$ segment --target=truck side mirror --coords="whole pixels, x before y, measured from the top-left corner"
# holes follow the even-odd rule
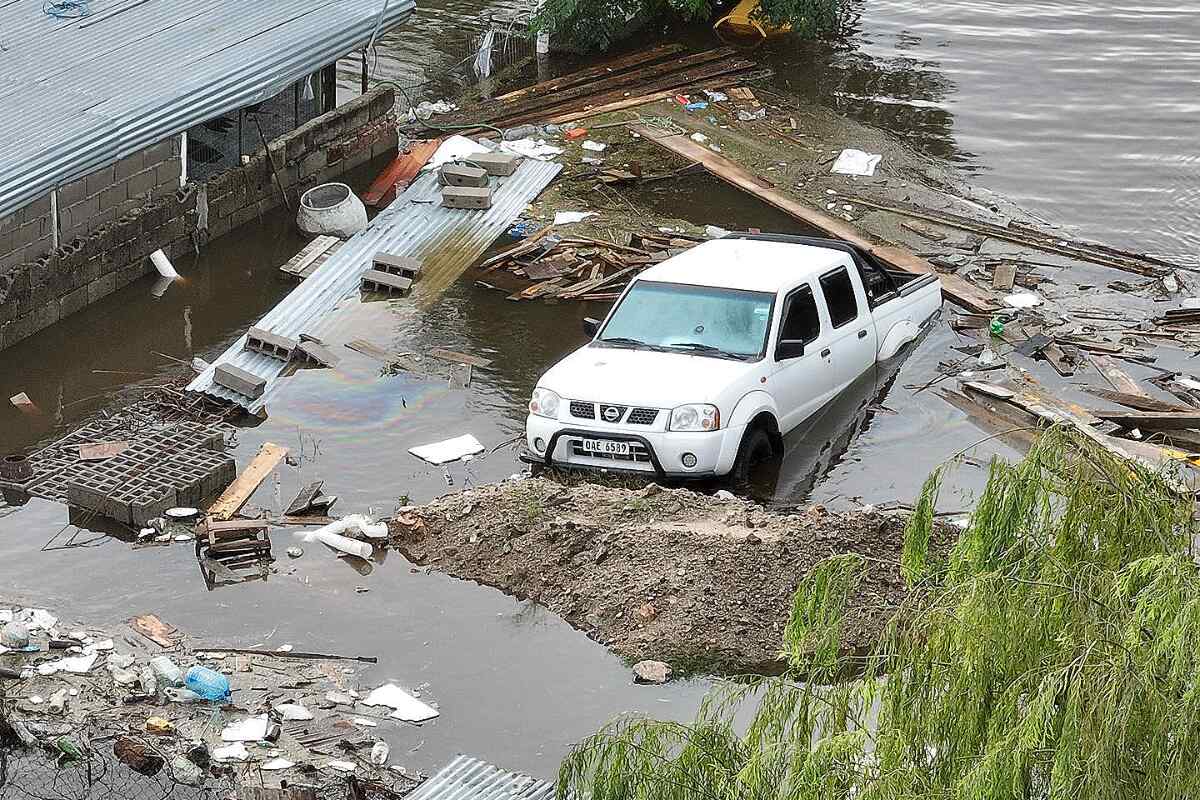
[[[600,320],[588,317],[583,319],[582,324],[583,330],[586,336],[590,339],[595,338],[600,328]]]
[[[804,355],[805,349],[805,342],[801,340],[780,340],[777,345],[775,353],[776,362],[800,357]]]

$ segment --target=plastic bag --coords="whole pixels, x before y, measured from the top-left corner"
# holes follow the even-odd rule
[[[231,694],[229,681],[224,675],[210,668],[199,666],[193,666],[187,672],[184,681],[186,688],[194,692],[205,700],[216,701],[227,699]]]

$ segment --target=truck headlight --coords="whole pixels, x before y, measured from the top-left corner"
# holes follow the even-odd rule
[[[690,404],[674,408],[671,412],[668,428],[672,431],[709,431],[718,429],[720,425],[720,417],[718,407],[707,404]]]
[[[557,418],[561,399],[559,395],[551,390],[539,387],[534,389],[529,405],[530,414],[550,418]]]

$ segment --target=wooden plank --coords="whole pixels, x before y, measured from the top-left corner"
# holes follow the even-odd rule
[[[992,288],[998,290],[1008,290],[1012,289],[1015,281],[1017,268],[1015,264],[1009,263],[1004,263],[995,267],[993,277]]]
[[[547,225],[532,235],[482,262],[479,267],[482,273],[491,272],[507,261],[535,250],[542,239],[549,235],[553,229],[553,225]]]
[[[369,341],[361,339],[356,339],[345,344],[346,347],[362,354],[389,364],[395,363],[406,354],[389,351]]]
[[[81,461],[93,461],[104,460],[118,455],[129,447],[129,442],[125,441],[108,442],[84,444],[79,446],[79,456]]]
[[[1197,409],[1179,404],[1160,400],[1143,395],[1108,390],[1089,386],[1084,386],[1083,390],[1096,396],[1126,407],[1141,411],[1174,412],[1191,412]]]
[[[333,247],[340,244],[341,240],[337,237],[321,235],[316,237],[291,259],[280,267],[281,271],[297,277],[303,276],[308,267]]]
[[[174,627],[164,622],[154,614],[143,614],[132,618],[127,622],[133,630],[149,640],[164,648],[169,648],[175,646],[180,632]]]
[[[234,519],[222,521],[209,519],[202,524],[204,532],[218,535],[233,532],[252,532],[268,529],[270,524],[266,519]]]
[[[286,456],[287,448],[269,442],[262,445],[259,452],[243,472],[222,494],[208,510],[208,515],[218,521],[227,520],[236,514],[262,482]]]
[[[606,77],[615,72],[675,55],[685,49],[681,44],[669,44],[640,51],[605,62],[596,66],[570,73],[555,79],[540,82],[499,96],[493,99],[500,102],[511,102],[531,94],[541,94],[593,82],[596,79]]]
[[[950,299],[976,313],[988,313],[996,308],[992,298],[976,287],[957,275],[939,275],[929,262],[907,250],[889,245],[877,245],[866,238],[852,225],[811,208],[801,202],[774,189],[739,165],[680,134],[669,134],[641,125],[634,125],[629,128],[644,138],[684,157],[704,165],[714,175],[762,200],[772,206],[820,230],[828,235],[857,245],[891,266],[915,274],[938,274],[944,292]]]
[[[583,110],[564,113],[548,118],[545,122],[549,124],[562,124],[574,121],[579,121],[594,116],[641,106],[654,102],[672,99],[677,93],[673,90],[665,90],[621,99],[589,107]]]
[[[1125,394],[1149,397],[1148,393],[1141,387],[1139,383],[1123,370],[1111,359],[1104,355],[1089,353],[1089,357],[1096,368],[1108,381],[1114,389]]]
[[[429,352],[430,356],[447,362],[463,364],[483,368],[489,366],[493,363],[490,359],[441,348],[436,348]]]
[[[1147,431],[1200,428],[1200,411],[1178,412],[1146,412],[1128,411],[1112,412],[1095,410],[1090,412],[1099,419],[1115,423],[1126,429],[1136,428]]]
[[[313,502],[320,494],[323,487],[324,480],[319,480],[311,483],[300,489],[295,497],[285,511],[285,515],[300,515],[313,506]]]
[[[411,142],[407,153],[398,154],[389,165],[378,175],[362,198],[364,204],[374,207],[385,204],[389,195],[394,196],[397,186],[402,183],[406,186],[414,179],[440,146],[442,138],[427,139]]]

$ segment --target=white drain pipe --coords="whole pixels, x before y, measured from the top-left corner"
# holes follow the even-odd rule
[[[150,258],[158,273],[164,278],[171,280],[179,279],[179,275],[161,248],[151,253]]]

